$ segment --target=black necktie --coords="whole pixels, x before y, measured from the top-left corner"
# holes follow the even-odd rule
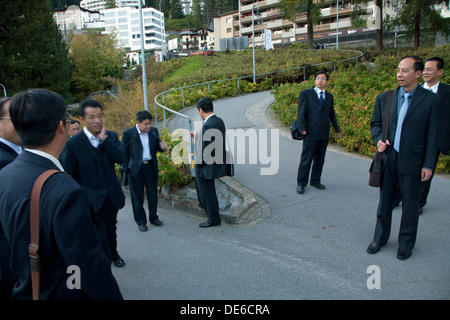
[[[324,93],[322,90],[320,93],[320,101],[322,106],[323,106],[325,101],[324,98]]]

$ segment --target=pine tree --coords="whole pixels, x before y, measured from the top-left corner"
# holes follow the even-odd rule
[[[66,46],[54,20],[47,0],[0,0],[1,13],[0,18],[0,81],[7,89],[8,95],[30,88],[45,88],[60,93],[64,98],[69,99],[70,80],[71,69]]]

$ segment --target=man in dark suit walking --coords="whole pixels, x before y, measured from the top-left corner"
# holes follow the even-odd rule
[[[40,197],[40,212],[39,253],[41,270],[40,279],[40,299],[123,299],[112,272],[110,263],[101,247],[99,237],[93,221],[86,192],[69,176],[63,173],[58,173],[51,176],[43,186]],[[11,249],[11,269],[19,278],[13,290],[14,299],[32,299],[32,293],[30,261],[28,248],[30,243],[30,200],[32,187],[38,177],[48,169],[63,170],[58,158],[63,149],[68,137],[68,130],[66,122],[66,106],[64,100],[56,93],[42,89],[34,89],[18,93],[11,98],[10,117],[25,149],[7,169],[0,172],[0,220]],[[68,270],[72,266],[78,266],[79,288],[68,288],[73,273]]]
[[[404,260],[409,258],[415,245],[418,225],[420,189],[421,181],[428,181],[436,164],[437,136],[437,120],[436,95],[418,85],[418,80],[422,73],[424,66],[423,61],[417,56],[407,56],[401,60],[397,68],[397,79],[400,86],[394,92],[391,104],[388,132],[386,142],[381,140],[383,130],[385,113],[387,106],[387,92],[378,95],[376,101],[371,122],[371,134],[379,152],[383,152],[382,162],[383,176],[377,213],[377,219],[373,241],[367,249],[368,253],[373,254],[379,251],[382,246],[386,245],[390,235],[392,212],[397,186],[400,190],[402,201],[402,215],[398,240],[399,248],[397,254],[397,259]]]
[[[10,117],[9,110],[10,98],[6,97],[0,99],[0,170],[10,163],[22,152],[22,148],[20,145],[20,140],[15,130]],[[10,269],[10,250],[0,222],[0,300],[12,300],[12,290],[14,282],[17,278]]]
[[[297,192],[302,195],[309,179],[310,170],[312,166],[310,185],[321,190],[325,188],[321,181],[321,177],[324,164],[326,151],[329,139],[330,125],[330,120],[333,125],[335,131],[339,133],[338,137],[342,137],[335,115],[333,94],[325,91],[330,76],[325,71],[318,71],[315,76],[315,87],[300,92],[298,103],[297,126],[298,130],[304,135],[303,146],[297,177]]]
[[[147,225],[147,217],[143,206],[144,200],[144,186],[146,190],[150,223],[157,226],[163,225],[157,214],[157,205],[158,199],[157,190],[158,168],[157,151],[166,151],[168,147],[166,142],[161,141],[157,128],[152,127],[152,115],[146,110],[137,111],[136,118],[136,125],[124,131],[122,135],[122,145],[126,156],[126,160],[123,164],[124,171],[128,176],[134,218],[140,230],[144,232],[148,230]]]
[[[424,70],[422,76],[425,82],[422,86],[427,89],[438,95],[437,99],[438,126],[437,124],[437,144],[438,148],[436,154],[436,163],[440,154],[449,155],[450,143],[450,86],[441,82],[439,80],[443,73],[444,69],[444,61],[438,57],[429,58],[425,63]],[[421,189],[419,213],[422,213],[422,208],[426,205],[432,179],[434,175],[434,171],[430,179],[422,183]]]
[[[82,131],[69,139],[61,158],[62,164],[65,169],[86,191],[95,214],[95,218],[105,251],[116,267],[122,267],[126,264],[117,251],[117,238],[116,233],[117,213],[125,204],[125,197],[119,180],[116,174],[115,165],[125,162],[126,158],[116,132],[107,130],[101,104],[95,100],[88,99],[80,103],[81,120],[84,126]]]
[[[195,180],[197,195],[200,205],[206,212],[208,220],[198,225],[202,228],[215,226],[219,226],[221,223],[218,200],[215,185],[215,179],[222,177],[227,175],[225,143],[226,135],[226,129],[223,120],[214,113],[212,100],[209,98],[203,98],[198,101],[197,107],[200,117],[204,120],[201,135],[196,133],[196,144],[199,152],[195,156]],[[192,137],[195,134],[191,132]]]

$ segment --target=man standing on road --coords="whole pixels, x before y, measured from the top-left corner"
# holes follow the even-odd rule
[[[123,165],[124,171],[128,176],[134,218],[139,227],[139,230],[144,232],[148,230],[146,213],[143,207],[144,199],[144,187],[146,191],[149,214],[149,222],[154,225],[159,226],[163,225],[157,214],[157,205],[158,199],[157,190],[158,168],[157,151],[164,151],[168,150],[167,142],[161,141],[157,128],[152,127],[152,115],[146,110],[137,111],[136,118],[136,125],[124,131],[122,135],[122,145],[126,156],[126,160]]]
[[[438,119],[437,132],[437,143],[438,149],[436,153],[436,163],[440,154],[449,155],[450,143],[450,86],[439,81],[444,71],[444,61],[438,57],[434,57],[427,60],[425,64],[422,76],[425,82],[423,88],[427,89],[438,95],[437,106]],[[430,179],[422,183],[421,189],[419,213],[422,213],[423,208],[426,204],[429,191],[430,191],[431,181],[434,175],[434,169],[433,174]]]
[[[400,86],[394,90],[393,97],[391,102],[389,124],[383,123],[387,106],[387,92],[378,95],[376,101],[371,122],[371,134],[379,152],[383,152],[383,175],[377,214],[377,220],[373,240],[367,249],[368,253],[373,254],[379,251],[382,246],[386,245],[390,235],[392,212],[397,186],[400,190],[402,201],[402,215],[398,240],[399,247],[397,255],[397,259],[404,260],[409,258],[415,245],[418,225],[420,192],[421,182],[429,180],[436,165],[437,135],[437,120],[436,95],[418,85],[418,81],[424,68],[423,60],[415,56],[406,56],[399,62],[397,69],[397,79]],[[381,140],[384,125],[389,125],[386,143]]]
[[[338,137],[342,137],[335,115],[333,94],[325,91],[330,76],[325,71],[318,71],[315,76],[315,87],[300,92],[298,103],[297,126],[298,130],[304,135],[303,146],[297,177],[297,192],[302,195],[309,179],[310,170],[312,166],[310,185],[321,190],[326,188],[321,182],[321,177],[324,164],[326,151],[329,140],[330,124],[330,120],[333,125],[335,131],[339,133]]]
[[[69,139],[62,157],[62,164],[65,169],[86,191],[95,214],[96,221],[105,251],[116,267],[122,267],[126,264],[117,251],[117,238],[116,233],[117,213],[125,204],[125,197],[119,180],[116,175],[115,164],[122,164],[125,160],[125,156],[117,134],[112,131],[107,130],[101,104],[95,100],[88,99],[80,102],[81,120],[84,126],[82,131]]]
[[[204,228],[215,226],[219,226],[221,222],[219,211],[219,207],[215,184],[215,179],[222,177],[227,175],[226,154],[225,148],[226,130],[223,120],[214,113],[212,100],[209,98],[203,98],[198,101],[197,107],[199,115],[203,121],[201,137],[196,136],[196,144],[200,154],[196,154],[195,165],[195,182],[198,200],[201,206],[206,212],[208,220],[200,224],[199,227]],[[190,136],[194,136],[193,131]]]

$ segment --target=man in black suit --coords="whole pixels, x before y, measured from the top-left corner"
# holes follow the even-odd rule
[[[422,76],[425,82],[422,86],[427,89],[438,95],[437,106],[438,119],[437,132],[437,143],[438,147],[436,155],[436,163],[440,154],[449,155],[450,143],[450,86],[439,81],[439,80],[443,73],[444,69],[444,61],[438,57],[429,58],[425,63],[424,70]],[[430,179],[422,183],[422,189],[421,189],[419,213],[422,213],[422,208],[426,205],[432,179],[434,175],[434,171]]]
[[[126,264],[117,252],[117,238],[116,233],[117,213],[125,204],[125,197],[119,180],[116,175],[115,164],[125,162],[126,158],[116,132],[107,130],[101,104],[95,100],[87,99],[80,103],[81,122],[84,126],[82,131],[69,139],[61,158],[62,164],[65,169],[86,191],[95,214],[95,218],[104,249],[116,267],[122,267]]]
[[[213,108],[213,101],[209,98],[203,98],[198,101],[197,107],[199,115],[204,121],[201,134],[195,134],[196,142],[199,153],[195,155],[195,181],[198,200],[201,206],[206,212],[208,220],[198,225],[203,228],[221,225],[218,200],[215,185],[215,179],[225,176],[227,174],[225,145],[226,133],[225,125],[222,119],[215,115]],[[190,135],[194,136],[193,131]]]
[[[110,263],[101,247],[99,237],[93,221],[86,192],[69,176],[63,173],[58,173],[51,176],[43,186],[40,197],[40,224],[39,253],[41,269],[40,282],[40,299],[123,299],[112,272]],[[42,89],[34,89],[16,94],[11,98],[10,117],[25,149],[7,169],[0,172],[0,218],[6,237],[11,248],[11,269],[19,278],[13,290],[14,299],[32,299],[30,260],[28,249],[30,242],[30,200],[32,187],[38,177],[48,169],[63,170],[58,158],[67,140],[68,132],[66,121],[66,106],[64,100],[56,93]],[[75,274],[70,266],[78,266],[79,288],[69,288],[68,285]]]
[[[373,254],[377,252],[387,243],[390,234],[393,205],[397,187],[400,191],[402,200],[402,215],[398,240],[399,248],[397,254],[397,259],[404,260],[410,257],[415,244],[417,232],[419,211],[419,204],[421,181],[428,181],[436,164],[437,136],[437,120],[436,95],[418,85],[418,81],[424,67],[423,61],[419,57],[413,56],[407,56],[401,60],[397,68],[397,79],[400,86],[394,92],[391,104],[388,132],[386,143],[381,140],[383,130],[385,113],[387,106],[387,92],[378,95],[376,101],[371,122],[371,134],[379,152],[383,152],[382,162],[383,174],[382,185],[380,189],[380,199],[377,212],[377,219],[373,241],[367,249],[368,253]]]
[[[330,76],[325,71],[318,71],[315,76],[315,87],[300,92],[298,103],[297,126],[298,130],[304,135],[303,146],[297,177],[297,192],[302,195],[309,179],[310,170],[312,166],[310,185],[321,190],[325,188],[321,181],[321,177],[324,164],[326,151],[329,139],[330,127],[330,120],[333,125],[335,131],[339,133],[338,137],[342,137],[335,115],[333,94],[325,91]]]
[[[166,142],[161,141],[157,128],[152,127],[152,115],[146,110],[137,111],[136,118],[136,125],[124,131],[122,135],[122,145],[126,156],[126,160],[123,164],[124,171],[128,176],[134,218],[140,230],[144,232],[148,230],[147,225],[147,217],[143,206],[144,200],[144,186],[146,190],[150,223],[157,226],[163,225],[157,214],[157,205],[158,199],[157,190],[158,168],[157,151],[166,151],[168,147]]]
[[[9,111],[10,98],[6,97],[0,99],[0,170],[10,163],[22,152],[22,148],[20,145],[20,140],[11,121]],[[0,223],[0,300],[12,300],[12,290],[14,282],[17,278],[10,269],[10,249]]]

